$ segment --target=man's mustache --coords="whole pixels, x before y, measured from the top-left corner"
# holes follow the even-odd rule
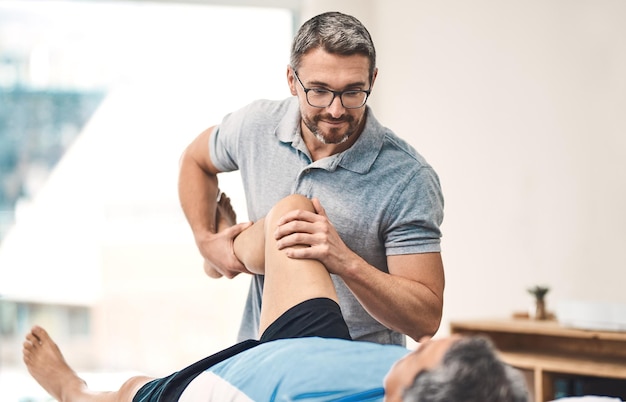
[[[319,115],[321,116],[316,116],[315,119],[316,121],[320,121],[322,120],[331,122],[335,123],[340,122],[351,122],[354,120],[352,116],[347,115],[339,118],[333,118],[332,116],[328,115]]]

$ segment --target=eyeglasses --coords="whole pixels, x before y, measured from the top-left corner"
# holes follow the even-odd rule
[[[293,70],[295,76],[305,92],[306,99],[310,106],[318,108],[325,108],[330,106],[334,102],[335,97],[339,96],[342,106],[347,109],[356,109],[364,106],[372,90],[357,90],[335,91],[319,88],[306,88],[298,76],[295,70]]]

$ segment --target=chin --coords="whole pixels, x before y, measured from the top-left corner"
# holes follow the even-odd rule
[[[344,143],[350,138],[351,134],[347,133],[342,135],[338,135],[333,133],[329,134],[323,134],[316,130],[315,134],[316,138],[321,142],[325,144],[339,145]]]

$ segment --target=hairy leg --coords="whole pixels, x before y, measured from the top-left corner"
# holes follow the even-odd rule
[[[291,210],[307,210],[311,212],[315,212],[313,205],[309,199],[300,195],[291,195],[278,202],[266,216],[264,228],[265,238],[265,276],[259,333],[262,334],[266,328],[288,309],[306,300],[319,297],[325,297],[338,301],[333,283],[327,270],[319,261],[307,259],[294,259],[287,257],[283,250],[278,250],[274,236],[278,219]]]
[[[35,326],[26,336],[23,346],[23,359],[31,375],[52,397],[61,402],[114,402],[131,401],[135,394],[141,387],[152,379],[148,377],[133,377],[123,384],[117,392],[95,392],[88,389],[87,385],[66,362],[60,350],[57,345],[43,328]]]

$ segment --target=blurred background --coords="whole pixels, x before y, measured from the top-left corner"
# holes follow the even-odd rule
[[[136,370],[160,376],[234,343],[249,278],[215,281],[206,277],[190,231],[177,201],[178,160],[185,146],[202,130],[220,121],[225,114],[257,98],[280,98],[290,95],[284,82],[295,15],[290,8],[168,2],[90,1],[0,1],[0,233],[0,399],[4,402],[46,396],[28,377],[21,359],[21,344],[25,333],[35,322],[46,327],[62,347],[69,361],[104,388]],[[225,191],[231,195],[241,221],[247,218],[237,174],[221,181]]]
[[[301,22],[322,11],[337,10],[355,15],[369,28],[378,50],[379,75],[370,103],[378,119],[416,147],[439,172],[447,205],[442,246],[447,282],[444,318],[438,335],[446,335],[450,320],[487,317],[508,317],[533,305],[527,287],[548,285],[547,308],[552,311],[560,301],[581,300],[626,303],[622,285],[626,280],[626,84],[626,4],[623,0],[475,1],[380,0],[98,1],[1,1],[0,6],[0,401],[42,401],[48,398],[29,377],[20,358],[23,336],[35,322],[46,327],[61,346],[67,358],[95,388],[111,388],[131,373],[166,374],[234,342],[250,278],[210,280],[206,276],[177,199],[178,159],[187,143],[203,129],[220,121],[225,114],[257,98],[279,99],[290,95],[285,80],[291,38]],[[240,222],[248,219],[237,173],[221,178],[221,186],[232,198]]]

